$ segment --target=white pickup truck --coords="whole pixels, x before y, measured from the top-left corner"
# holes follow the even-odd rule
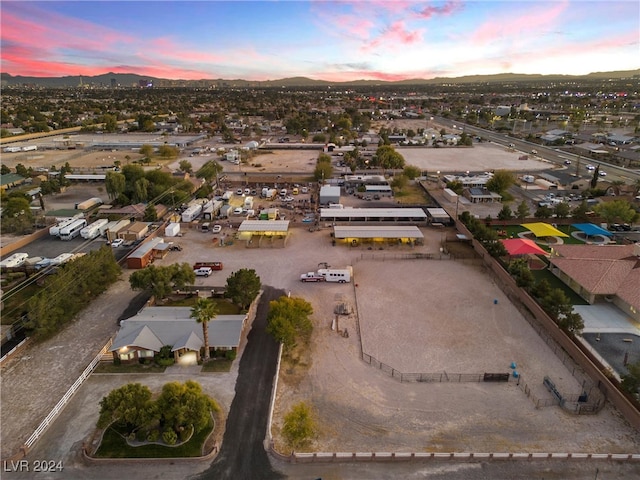
[[[326,281],[326,277],[322,275],[315,272],[307,272],[309,273],[305,273],[300,276],[300,281],[303,282],[322,282]]]

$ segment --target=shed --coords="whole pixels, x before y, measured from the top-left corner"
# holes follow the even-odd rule
[[[125,240],[132,241],[139,240],[143,238],[148,233],[149,229],[149,224],[144,222],[135,222],[131,223],[124,228],[118,232],[119,237]]]
[[[430,223],[434,223],[447,224],[451,221],[451,218],[446,211],[442,208],[426,208],[428,217]]]
[[[340,203],[340,187],[338,186],[325,185],[321,187],[319,197],[319,203],[322,205],[327,205],[330,203]]]
[[[127,267],[131,269],[140,269],[149,265],[157,255],[161,259],[167,252],[166,248],[156,248],[164,242],[162,238],[156,237],[142,244],[133,252],[127,257]]]

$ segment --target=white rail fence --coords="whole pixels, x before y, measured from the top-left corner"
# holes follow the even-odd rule
[[[25,456],[28,451],[44,433],[63,409],[78,389],[91,374],[104,355],[113,343],[111,337],[95,357],[65,394],[47,416],[36,429],[32,435],[27,439],[22,449]]]

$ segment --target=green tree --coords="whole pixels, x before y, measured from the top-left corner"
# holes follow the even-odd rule
[[[515,182],[515,178],[512,172],[505,170],[497,170],[489,180],[486,184],[486,188],[491,191],[501,194],[507,191]]]
[[[179,382],[170,382],[164,385],[160,394],[156,402],[156,408],[162,415],[162,423],[166,426],[170,427],[174,432],[188,427],[193,426],[195,434],[200,432],[209,425],[210,421],[211,412],[219,411],[218,405],[207,395],[203,392],[200,384],[192,380],[188,380],[183,384]]]
[[[408,179],[413,180],[414,180],[422,174],[421,170],[417,167],[413,165],[408,165],[404,167],[403,173]]]
[[[150,203],[148,203],[145,208],[143,219],[146,222],[154,222],[158,220],[157,212],[154,204]]]
[[[5,164],[1,164],[3,165],[0,165],[0,173],[1,175],[5,175],[11,173],[11,169],[7,166]]]
[[[181,160],[179,163],[179,167],[180,171],[187,173],[192,173],[193,171],[193,167],[191,163],[187,160]]]
[[[333,175],[333,168],[331,164],[331,157],[325,154],[320,154],[317,160],[316,166],[314,170],[314,179],[317,181],[330,179]]]
[[[591,178],[590,185],[591,189],[596,189],[597,187],[598,178],[599,178],[600,165],[597,165],[593,173],[592,180]]]
[[[598,204],[593,207],[593,210],[609,224],[619,222],[632,224],[640,219],[640,214],[634,210],[633,206],[627,200],[615,200],[610,202],[603,202]]]
[[[373,165],[380,167],[383,169],[403,169],[405,165],[405,158],[390,145],[382,145],[377,149],[373,159]]]
[[[25,326],[31,335],[37,339],[48,338],[54,334],[92,301],[96,297],[106,290],[119,277],[120,269],[113,255],[113,250],[108,246],[103,247],[59,266],[56,274],[47,277],[47,288],[41,290],[30,298],[27,304],[27,319]]]
[[[219,175],[223,171],[223,167],[215,160],[210,160],[204,164],[196,174],[196,178],[203,178],[207,181],[211,181]]]
[[[540,208],[539,206],[534,214],[535,219],[536,218],[543,219],[547,219],[552,217],[553,213],[552,209],[546,206],[541,206]]]
[[[145,144],[140,147],[139,153],[145,157],[146,158],[151,158],[152,155],[154,150],[152,146],[148,144]]]
[[[176,147],[164,144],[159,147],[158,148],[158,154],[161,158],[166,159],[170,159],[177,158],[179,154],[179,149]]]
[[[186,263],[158,267],[153,264],[141,270],[134,271],[129,278],[130,285],[133,290],[150,290],[157,299],[163,299],[176,289],[180,289],[195,282],[195,275],[192,266]]]
[[[556,204],[553,210],[555,215],[558,217],[556,218],[564,219],[568,217],[571,211],[571,209],[568,203],[566,202],[561,202],[557,204]]]
[[[204,343],[204,361],[208,361],[210,357],[210,352],[208,332],[208,322],[214,319],[218,313],[217,305],[210,299],[206,298],[199,298],[196,303],[191,309],[190,318],[194,318],[197,322],[202,324]]]
[[[579,205],[574,208],[571,214],[574,220],[578,222],[586,222],[589,220],[589,216],[587,214],[589,210],[587,203],[584,199]]]
[[[520,220],[522,220],[526,218],[530,215],[530,210],[525,200],[524,200],[517,206],[516,217]]]
[[[113,115],[107,114],[103,116],[103,130],[109,133],[112,133],[117,131],[118,127],[117,123],[117,119],[115,115]]]
[[[148,190],[151,183],[145,178],[139,178],[134,184],[133,200],[137,202],[146,202],[148,198]]]
[[[269,312],[267,318],[268,323],[267,328],[267,332],[273,336],[275,340],[283,344],[285,351],[290,351],[296,344],[297,339],[308,340],[313,328],[312,322],[309,317],[313,314],[313,309],[310,303],[301,298],[295,297],[283,297],[277,300],[271,301]]]
[[[508,220],[512,218],[513,217],[513,213],[509,205],[505,203],[499,212],[497,218],[500,220]]]
[[[97,424],[97,428],[105,428],[114,422],[118,422],[127,424],[134,428],[142,426],[149,420],[152,402],[152,392],[148,387],[139,383],[130,383],[112,391],[100,401],[100,415]]]
[[[584,322],[580,314],[574,311],[569,312],[564,314],[559,317],[558,322],[559,327],[573,334],[580,335],[584,326]]]
[[[315,435],[317,430],[314,412],[310,406],[303,401],[294,405],[284,418],[282,433],[289,447],[295,449],[306,446]]]
[[[29,171],[23,164],[19,163],[15,166],[16,174],[17,174],[23,177],[28,178],[30,175]]]
[[[407,186],[408,182],[408,178],[403,174],[398,174],[400,175],[395,175],[393,176],[393,180],[391,182],[391,187],[398,191],[402,191]]]
[[[621,385],[623,390],[633,395],[637,398],[640,388],[640,361],[626,365],[628,373],[622,375],[622,381]]]
[[[508,270],[509,274],[515,278],[517,286],[523,288],[528,288],[533,285],[534,279],[533,275],[528,265],[528,262],[526,258],[518,258],[510,262],[508,266]]]
[[[243,309],[247,309],[260,292],[261,286],[260,278],[256,273],[254,269],[248,269],[244,268],[232,273],[227,279],[225,296],[229,298]]]

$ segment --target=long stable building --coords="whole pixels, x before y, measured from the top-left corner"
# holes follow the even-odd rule
[[[399,225],[394,226],[380,225],[375,226],[334,226],[334,236],[335,240],[352,246],[356,246],[361,243],[386,244],[406,244],[411,245],[424,243],[424,236],[417,226]]]
[[[244,220],[238,228],[238,239],[247,242],[247,246],[252,246],[256,247],[265,246],[269,246],[273,247],[277,246],[284,247],[287,241],[289,233],[289,220]]]
[[[320,217],[321,221],[338,222],[383,222],[406,223],[422,225],[426,225],[427,221],[427,214],[423,209],[419,208],[320,208]]]

